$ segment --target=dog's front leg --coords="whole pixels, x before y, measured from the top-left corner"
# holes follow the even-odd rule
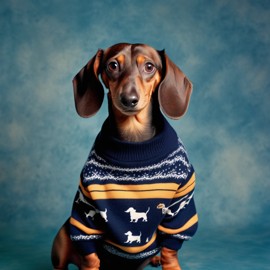
[[[100,266],[100,261],[96,253],[92,253],[86,256],[83,256],[82,259],[80,270],[99,270]]]
[[[177,251],[169,249],[165,247],[163,247],[161,251],[161,260],[162,270],[181,270],[181,267],[180,267],[177,255]]]

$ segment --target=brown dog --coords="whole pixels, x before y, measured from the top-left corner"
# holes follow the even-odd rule
[[[146,45],[121,43],[113,46],[104,51],[100,50],[76,76],[73,81],[76,110],[81,117],[92,117],[101,107],[104,96],[103,86],[99,80],[100,74],[104,85],[108,88],[109,112],[109,117],[113,127],[111,131],[114,136],[120,140],[137,143],[151,140],[159,131],[160,106],[165,115],[173,119],[179,118],[186,112],[193,86],[183,73],[168,57],[164,51],[158,51]],[[69,263],[75,264],[82,270],[95,270],[102,269],[107,270],[106,266],[100,266],[100,260],[107,260],[103,255],[96,252],[88,254],[82,254],[70,238],[69,219],[59,231],[54,241],[52,251],[52,260],[54,269],[66,269]],[[165,247],[161,248],[161,257],[155,257],[151,262],[156,263],[161,262],[163,270],[180,269],[177,257],[177,251]],[[151,261],[150,256],[133,269],[142,269]],[[108,269],[121,269],[110,260]],[[147,221],[146,213],[143,213],[143,221]],[[138,222],[140,216],[131,221]],[[94,215],[95,211],[87,215]]]

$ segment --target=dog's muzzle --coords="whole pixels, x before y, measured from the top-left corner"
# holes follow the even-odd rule
[[[120,101],[123,106],[127,109],[131,109],[135,108],[139,101],[139,96],[135,88],[136,87],[132,87],[132,88],[125,90],[120,96]]]

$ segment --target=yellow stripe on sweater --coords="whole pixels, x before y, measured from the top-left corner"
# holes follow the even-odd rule
[[[196,213],[192,218],[181,227],[177,229],[174,229],[166,228],[160,225],[158,227],[159,230],[168,234],[175,234],[180,233],[188,229],[198,222],[198,216]]]
[[[182,187],[178,189],[174,197],[175,198],[183,197],[184,196],[190,192],[195,188],[195,173],[193,173],[193,174],[188,182]]]
[[[72,217],[70,219],[70,224],[71,224],[87,234],[91,235],[96,234],[103,234],[103,231],[93,229],[86,226],[81,223]]]
[[[179,185],[175,183],[148,184],[134,185],[129,185],[107,184],[101,184],[103,185],[96,184],[90,185],[84,188],[80,182],[81,188],[85,196],[94,200],[101,199],[135,199],[158,198],[173,198],[177,189]]]

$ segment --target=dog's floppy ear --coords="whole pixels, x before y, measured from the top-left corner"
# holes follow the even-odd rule
[[[180,118],[186,111],[188,107],[189,102],[192,91],[192,84],[185,75],[169,58],[166,54],[164,50],[160,52],[163,63],[164,76],[159,86],[158,94],[158,98],[160,106],[162,110],[169,118],[176,119]]]
[[[103,87],[98,77],[101,59],[103,55],[103,50],[99,50],[96,54],[79,72],[73,79],[73,86],[75,102],[76,109],[78,114],[82,117],[90,117],[94,115],[100,108],[102,104],[104,97],[104,92]]]

